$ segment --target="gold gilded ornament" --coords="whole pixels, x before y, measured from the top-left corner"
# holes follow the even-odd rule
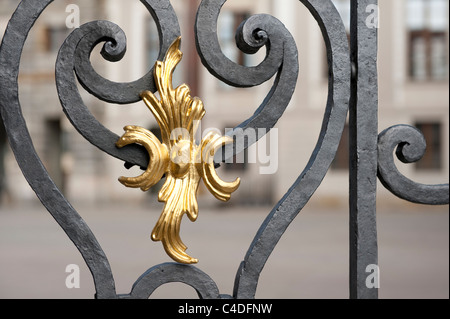
[[[145,147],[150,156],[149,164],[145,172],[137,177],[120,177],[119,181],[127,187],[140,188],[145,192],[157,183],[165,175],[166,179],[158,196],[159,201],[165,203],[163,211],[151,235],[152,241],[161,241],[167,254],[175,261],[187,264],[198,263],[197,259],[190,257],[186,252],[187,247],[182,242],[180,236],[180,227],[182,218],[185,213],[191,221],[195,222],[198,216],[197,189],[202,178],[208,190],[219,200],[228,201],[233,193],[240,185],[240,178],[230,183],[221,180],[215,170],[213,159],[218,148],[233,142],[232,138],[224,136],[211,132],[197,145],[195,141],[195,137],[200,121],[206,113],[201,99],[191,97],[189,87],[184,84],[175,89],[172,85],[172,77],[174,70],[183,57],[180,50],[181,36],[170,47],[163,61],[157,61],[154,70],[154,77],[160,97],[160,101],[151,91],[146,91],[141,94],[143,100],[155,117],[161,130],[161,141],[151,132],[141,127],[133,126],[125,126],[125,133],[115,145],[120,148],[130,144],[136,143]]]

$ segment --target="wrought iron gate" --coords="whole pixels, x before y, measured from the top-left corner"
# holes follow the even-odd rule
[[[79,250],[92,274],[95,285],[97,298],[148,298],[157,287],[170,282],[180,282],[192,286],[202,298],[254,298],[261,271],[286,229],[308,202],[322,182],[335,156],[348,114],[350,115],[350,298],[378,298],[378,289],[366,287],[367,265],[378,265],[376,215],[377,178],[396,196],[412,202],[433,205],[449,204],[449,185],[422,185],[409,180],[398,171],[394,163],[393,152],[404,163],[415,162],[423,156],[426,147],[423,135],[415,128],[404,125],[394,126],[378,134],[377,54],[377,28],[366,26],[367,6],[378,6],[377,0],[351,0],[351,39],[349,48],[346,30],[339,14],[330,0],[300,0],[319,24],[327,50],[329,78],[328,97],[320,137],[308,163],[294,184],[275,206],[261,226],[238,270],[233,296],[221,295],[215,282],[197,267],[180,263],[167,263],[152,267],[137,280],[129,294],[117,294],[107,257],[88,226],[59,190],[48,174],[35,150],[24,119],[19,101],[18,80],[21,53],[29,32],[40,15],[53,0],[22,0],[9,22],[0,49],[0,99],[1,113],[11,146],[21,170],[37,196]],[[100,124],[89,111],[78,92],[77,79],[89,93],[104,101],[119,104],[130,104],[141,100],[145,91],[151,91],[147,97],[149,105],[160,105],[150,93],[162,88],[153,70],[133,83],[115,83],[105,79],[94,71],[89,61],[90,54],[97,43],[106,42],[101,53],[106,60],[119,61],[125,53],[125,33],[116,25],[107,21],[95,21],[83,25],[73,31],[61,47],[56,64],[56,76],[58,93],[64,112],[81,135],[98,148],[132,166],[151,167],[156,148],[147,149],[137,144],[116,146],[119,137]],[[217,78],[230,85],[243,88],[257,86],[277,75],[273,87],[252,117],[242,122],[232,134],[238,136],[243,130],[264,128],[268,132],[283,114],[293,95],[299,70],[296,45],[290,33],[280,21],[270,15],[254,15],[247,19],[237,30],[236,40],[239,48],[246,53],[254,53],[263,47],[267,47],[267,55],[262,63],[254,67],[246,67],[230,61],[221,51],[217,35],[217,19],[226,0],[203,0],[198,9],[195,27],[196,46],[203,65]],[[177,18],[169,0],[140,0],[157,22],[160,41],[160,52],[158,60],[162,61],[180,34]],[[215,166],[257,142],[262,136],[257,136],[252,140],[246,139],[241,143],[231,140],[236,145],[215,155]],[[167,169],[158,172],[169,174]],[[208,179],[207,171],[202,177]]]

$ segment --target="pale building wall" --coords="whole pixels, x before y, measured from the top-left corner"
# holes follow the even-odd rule
[[[226,2],[223,11],[273,14],[285,24],[295,37],[299,52],[300,73],[296,91],[286,112],[277,125],[278,133],[278,168],[275,174],[260,175],[261,163],[249,164],[245,171],[218,170],[220,176],[229,181],[240,176],[243,184],[233,197],[235,203],[275,201],[282,197],[305,167],[317,142],[327,98],[327,85],[324,44],[318,25],[307,9],[299,1],[285,0],[242,0]],[[86,201],[135,200],[147,200],[149,195],[134,189],[127,189],[116,181],[120,175],[130,176],[141,174],[138,169],[126,170],[121,162],[97,150],[76,133],[62,113],[53,79],[56,52],[50,54],[37,50],[42,44],[42,27],[47,25],[64,26],[66,16],[65,7],[68,3],[54,1],[38,21],[31,34],[24,52],[20,83],[22,105],[38,152],[45,153],[46,145],[45,120],[51,118],[60,118],[63,130],[69,135],[70,153],[66,163],[69,169],[66,185],[66,193],[69,199]],[[396,124],[413,124],[420,120],[440,121],[442,126],[443,168],[437,171],[419,172],[411,165],[399,165],[400,170],[412,179],[426,183],[448,183],[449,161],[448,79],[440,83],[414,83],[407,77],[407,36],[405,12],[405,1],[380,0],[379,59],[379,94],[380,108],[379,131]],[[101,19],[109,20],[119,25],[126,32],[128,44],[127,53],[122,61],[115,64],[103,61],[96,48],[92,59],[96,70],[110,80],[124,82],[136,80],[148,71],[146,48],[147,30],[150,14],[140,2],[115,0],[91,1],[76,1],[81,10],[81,23]],[[238,124],[253,114],[269,91],[273,81],[252,89],[231,89],[220,83],[199,63],[198,70],[198,94],[205,103],[206,113],[201,129],[216,128],[222,130]],[[123,126],[131,124],[150,128],[157,124],[143,102],[128,106],[109,105],[100,101],[81,90],[85,103],[103,124],[120,136]],[[187,72],[193,72],[188,56],[195,53],[192,39],[193,21],[189,20],[189,1],[173,0],[172,4],[177,13],[183,38],[182,47],[185,57],[176,71],[178,84],[187,81]],[[311,201],[326,204],[346,204],[348,200],[348,172],[331,169]],[[6,161],[9,196],[16,200],[35,198],[20,172],[10,152]],[[0,31],[2,35],[9,18],[18,2],[0,0]],[[399,202],[380,185],[378,198]],[[265,48],[251,59],[256,64],[264,58]],[[257,150],[257,145],[248,152]]]

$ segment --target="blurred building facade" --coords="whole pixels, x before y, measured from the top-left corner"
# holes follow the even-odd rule
[[[126,82],[134,80],[145,74],[155,62],[159,46],[155,23],[140,1],[104,0],[74,0],[53,2],[38,20],[30,35],[23,53],[19,83],[21,103],[36,149],[52,177],[70,200],[83,201],[144,200],[150,196],[138,190],[124,188],[116,179],[122,175],[140,175],[139,169],[126,170],[121,162],[99,151],[80,136],[64,116],[57,96],[54,75],[54,66],[58,49],[71,30],[65,21],[73,11],[67,10],[70,4],[79,6],[80,23],[103,19],[116,23],[126,32],[128,44],[127,53],[122,61],[115,64],[103,61],[97,50],[92,54],[92,61],[98,73],[113,81]],[[420,163],[409,165],[399,164],[399,169],[413,180],[425,183],[441,183],[449,181],[449,91],[448,84],[449,47],[448,0],[380,0],[379,31],[379,132],[395,124],[408,124],[416,126],[422,130],[428,142],[428,151]],[[252,57],[240,53],[234,43],[234,32],[243,19],[256,13],[269,13],[281,20],[295,37],[299,52],[300,73],[297,88],[290,105],[276,127],[277,131],[237,158],[237,163],[227,165],[218,171],[225,181],[241,177],[242,185],[232,198],[232,202],[243,204],[273,203],[285,193],[306,165],[318,139],[326,103],[328,81],[325,49],[319,27],[309,12],[298,0],[229,0],[224,6],[219,19],[219,36],[224,53],[231,59],[244,65],[257,65],[264,57],[264,49]],[[216,80],[202,65],[196,53],[193,30],[198,0],[173,0],[172,4],[178,16],[183,39],[182,46],[184,57],[176,72],[175,84],[187,83],[191,88],[193,95],[199,96],[205,104],[206,114],[202,123],[202,130],[218,129],[225,135],[225,129],[234,127],[253,114],[270,90],[273,81],[252,89],[234,89]],[[138,125],[152,129],[157,129],[156,121],[142,102],[127,106],[112,105],[100,101],[80,88],[83,99],[97,119],[120,136],[125,125]],[[333,166],[313,199],[326,204],[346,204],[348,196],[348,138],[346,130]],[[34,194],[24,180],[2,133],[2,156],[0,163],[3,174],[1,191],[3,200],[21,201],[34,198]],[[6,24],[19,1],[0,0],[0,35],[5,31]],[[348,28],[350,13],[349,0],[334,0]],[[397,200],[380,186],[379,197]]]

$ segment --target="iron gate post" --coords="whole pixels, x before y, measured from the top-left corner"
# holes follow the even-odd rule
[[[367,24],[368,8],[377,8],[378,0],[351,0],[351,51],[352,71],[351,94],[349,110],[350,158],[350,258],[350,297],[360,299],[373,299],[378,298],[378,287],[367,287],[366,282],[368,275],[366,270],[369,265],[378,265],[378,259],[376,211],[377,175],[378,112],[378,85],[377,62],[377,26]]]

